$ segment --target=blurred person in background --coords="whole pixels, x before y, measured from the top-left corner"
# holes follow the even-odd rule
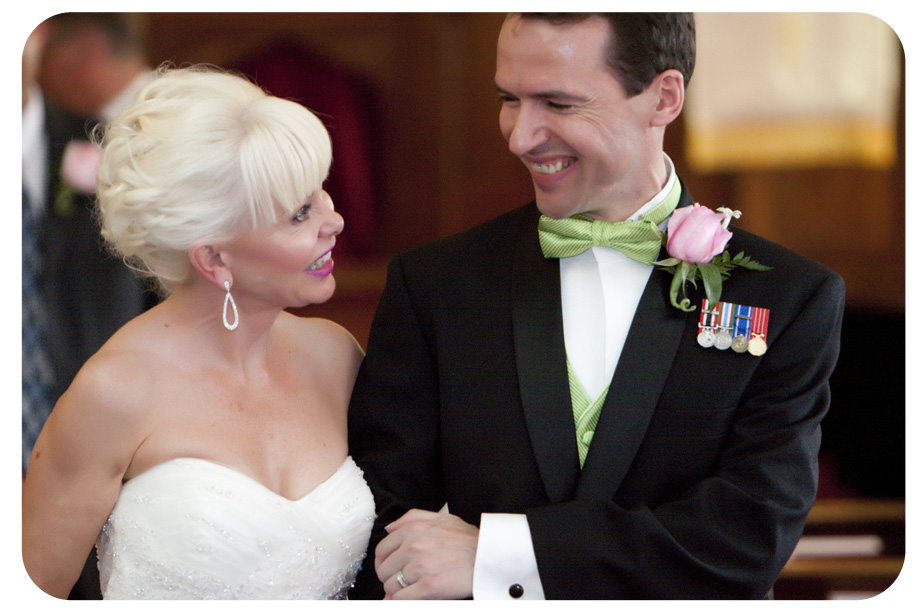
[[[144,45],[146,30],[142,15],[135,13],[90,13],[70,12],[52,16],[47,21],[49,26],[46,46],[41,64],[39,81],[48,98],[76,116],[109,122],[126,108],[138,90],[154,76],[145,56]]]
[[[154,299],[144,288],[144,283],[104,247],[94,216],[95,169],[101,151],[88,141],[89,125],[76,107],[70,112],[52,100],[41,86],[42,63],[58,33],[51,19],[37,25],[24,46],[22,73],[23,113],[22,117],[23,243],[23,352],[22,467],[24,476],[33,445],[55,402],[69,386],[80,367],[122,325],[146,309]],[[95,553],[89,554],[84,572],[71,593],[73,599],[99,598]],[[80,88],[75,76],[64,73],[55,88]]]

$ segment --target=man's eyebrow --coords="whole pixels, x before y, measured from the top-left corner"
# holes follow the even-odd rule
[[[525,97],[571,102],[584,102],[588,99],[562,90],[547,90],[533,93],[525,94]],[[505,90],[495,82],[495,89],[499,94],[515,98],[521,97]]]

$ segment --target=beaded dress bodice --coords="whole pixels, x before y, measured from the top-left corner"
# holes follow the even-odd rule
[[[364,557],[374,517],[374,500],[357,466],[349,456],[333,475],[298,501],[287,500],[240,472],[210,461],[194,458],[176,458],[156,466],[126,482],[97,543],[102,593],[105,599],[338,599],[346,596]]]

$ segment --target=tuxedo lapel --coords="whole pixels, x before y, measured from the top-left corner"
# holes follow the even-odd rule
[[[557,503],[576,497],[611,498],[621,483],[641,443],[668,375],[687,320],[686,315],[669,306],[670,273],[655,269],[642,295],[606,398],[584,467],[580,471],[566,360],[558,260],[544,258],[540,249],[537,230],[539,211],[532,205],[532,213],[526,217],[515,237],[512,271],[512,318],[519,385],[526,422],[538,465],[550,500]],[[693,204],[690,193],[683,183],[678,208]]]
[[[642,296],[613,377],[595,431],[578,486],[577,497],[610,498],[615,494],[640,446],[666,380],[686,325],[686,315],[669,307],[668,294],[671,276],[663,271],[655,269]]]
[[[688,313],[681,312],[669,305],[669,293],[672,276],[663,270],[655,268],[652,272],[636,311],[602,409],[578,485],[576,497],[610,499],[619,487],[639,449],[669,373],[687,322]],[[678,208],[692,204],[692,197],[684,184]]]
[[[516,236],[512,272],[512,318],[519,385],[526,422],[540,472],[551,502],[556,503],[570,499],[574,493],[579,471],[579,465],[567,372],[562,316],[558,259],[544,259],[540,250],[537,229],[538,213],[534,206],[534,213],[527,216]]]

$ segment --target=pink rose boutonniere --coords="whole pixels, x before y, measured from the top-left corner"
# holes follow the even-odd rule
[[[83,195],[93,195],[96,190],[96,174],[103,153],[99,146],[91,142],[74,140],[69,143],[64,152],[61,164],[61,174],[62,186],[55,200],[55,212],[62,216],[70,216],[73,212],[73,199],[76,194]]]
[[[670,292],[670,301],[673,306],[685,312],[695,311],[696,307],[690,305],[690,300],[686,296],[686,283],[690,282],[695,288],[697,277],[701,279],[709,302],[715,304],[721,297],[723,277],[728,277],[731,270],[738,266],[753,270],[763,271],[771,268],[750,259],[741,252],[733,257],[724,249],[733,235],[727,228],[731,218],[740,218],[741,212],[719,207],[716,213],[696,202],[694,205],[675,210],[669,221],[665,239],[669,258],[655,263],[674,275]],[[678,302],[678,292],[681,298]]]

